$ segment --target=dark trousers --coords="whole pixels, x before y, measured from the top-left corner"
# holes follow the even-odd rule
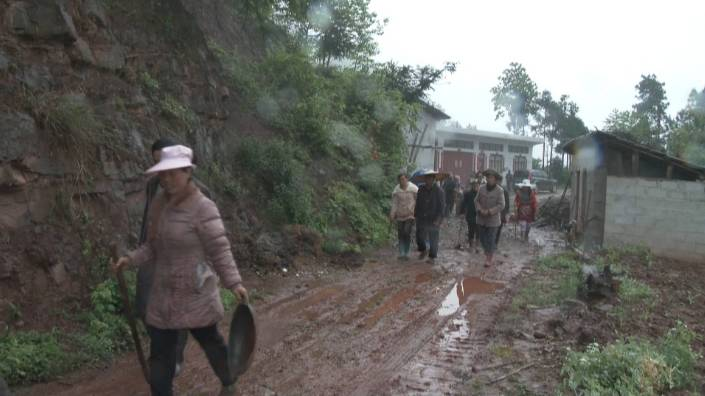
[[[498,227],[490,227],[479,225],[479,235],[482,246],[485,254],[493,254],[496,250],[496,236]]]
[[[414,220],[410,219],[411,220],[397,221],[397,225],[399,248],[399,255],[404,257],[408,256],[410,251],[411,245],[411,236]]]
[[[455,202],[454,198],[447,198],[445,202],[444,213],[444,217],[446,217],[450,216],[453,212],[453,210]]]
[[[135,306],[136,314],[144,322],[146,315],[147,300],[148,301],[154,274],[154,265],[144,265],[139,267],[137,274],[136,293]],[[184,352],[188,339],[188,330],[178,330],[178,335],[176,355],[176,359],[175,363],[182,364],[184,360]]]
[[[471,221],[470,219],[466,219],[468,227],[468,240],[470,244],[473,244],[475,240],[478,236],[477,225],[473,218]]]
[[[160,329],[150,326],[146,326],[151,340],[149,363],[150,367],[150,388],[153,396],[173,396],[173,382],[177,352],[177,346],[179,334],[179,330],[165,329]],[[217,324],[202,328],[188,329],[204,351],[212,368],[225,387],[234,383],[228,364],[227,355],[227,347],[217,328]]]
[[[421,224],[417,223],[417,244],[419,252],[425,252],[427,248],[427,243],[428,241],[429,255],[430,258],[436,258],[437,256],[439,241],[439,237],[440,231],[439,227],[432,224]]]
[[[495,244],[497,247],[499,243],[502,230],[505,223],[501,223],[497,230],[496,241],[495,239]]]

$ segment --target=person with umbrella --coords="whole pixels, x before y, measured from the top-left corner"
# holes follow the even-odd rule
[[[494,254],[496,250],[496,239],[497,231],[501,223],[500,215],[505,206],[504,195],[503,189],[498,186],[497,182],[499,174],[491,168],[483,172],[487,183],[481,186],[475,199],[475,205],[477,212],[477,222],[479,230],[479,236],[486,258],[484,266],[489,267],[493,264]]]
[[[438,172],[428,170],[423,173],[423,184],[418,190],[414,216],[416,221],[417,233],[417,244],[419,252],[419,259],[422,260],[428,255],[429,261],[433,262],[437,257],[440,233],[440,226],[443,218],[445,201],[443,191],[436,181],[439,176]]]
[[[163,190],[156,195],[149,209],[148,218],[149,223],[147,241],[138,248],[112,263],[113,270],[118,271],[130,264],[139,266],[151,262],[154,266],[154,279],[146,309],[146,323],[151,342],[149,363],[150,367],[150,386],[153,395],[173,396],[173,387],[179,330],[188,329],[204,350],[210,364],[223,386],[222,395],[231,395],[234,391],[234,379],[228,363],[228,349],[216,326],[224,315],[224,309],[220,297],[216,273],[224,286],[246,302],[249,296],[238,271],[218,208],[195,185],[192,178],[192,150],[186,146],[176,145],[162,149],[160,161],[148,170],[147,174],[158,173]]]

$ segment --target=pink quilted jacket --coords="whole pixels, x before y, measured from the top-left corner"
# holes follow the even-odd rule
[[[151,209],[160,213],[150,213],[150,239],[138,249],[128,254],[134,264],[139,265],[150,262],[154,263],[154,278],[147,308],[146,321],[149,325],[162,329],[184,329],[205,327],[216,323],[223,318],[224,310],[220,297],[216,272],[224,286],[230,289],[242,281],[233,257],[225,229],[216,205],[192,185],[188,192],[175,199],[167,200],[163,192],[157,195]]]

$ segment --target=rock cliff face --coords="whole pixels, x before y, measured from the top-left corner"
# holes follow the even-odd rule
[[[6,310],[9,302],[22,305],[26,321],[31,321],[33,313],[38,317],[65,301],[85,296],[88,280],[105,267],[106,246],[113,241],[125,247],[134,245],[142,208],[143,170],[149,163],[149,147],[157,137],[171,137],[192,147],[202,165],[224,157],[230,144],[222,137],[270,133],[241,108],[239,96],[226,85],[219,63],[209,48],[215,46],[257,58],[258,40],[237,19],[222,0],[0,0],[1,19],[0,38],[0,304],[0,310]],[[250,235],[259,227],[255,216],[231,203],[217,202],[233,230],[236,252],[244,262],[260,238]],[[0,312],[0,321],[8,321],[6,312]]]

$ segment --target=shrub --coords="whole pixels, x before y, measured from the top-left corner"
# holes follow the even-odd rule
[[[15,385],[46,380],[63,371],[66,358],[65,354],[59,342],[58,332],[44,333],[30,331],[28,332],[18,332],[0,337],[0,375],[11,385]]]
[[[306,153],[295,145],[277,139],[266,141],[246,138],[238,148],[236,154],[236,161],[240,171],[251,175],[252,181],[261,198],[269,200],[267,212],[271,220],[280,224],[310,224],[313,211],[313,191],[306,176],[304,162],[309,160]]]
[[[702,357],[691,349],[691,344],[697,336],[683,324],[679,322],[657,345],[648,341],[633,339],[626,342],[619,341],[601,348],[598,344],[590,344],[585,352],[569,351],[561,371],[564,378],[563,385],[577,394],[590,395],[615,394],[620,395],[657,395],[669,390],[683,389],[695,385],[695,363]]]
[[[322,234],[329,235],[329,227],[334,225],[337,229],[341,225],[346,224],[350,226],[354,240],[364,246],[373,246],[389,240],[391,233],[391,228],[381,206],[376,204],[360,190],[348,182],[336,182],[328,188],[328,195],[329,199],[321,214],[318,227]]]
[[[117,283],[114,279],[109,279],[97,285],[91,294],[92,311],[88,313],[84,319],[87,326],[87,333],[78,335],[75,340],[78,344],[82,361],[92,363],[110,359],[117,353],[127,350],[131,347],[131,336],[128,324],[122,313],[124,308]],[[134,273],[126,273],[128,281],[130,295],[135,295],[135,278]]]

